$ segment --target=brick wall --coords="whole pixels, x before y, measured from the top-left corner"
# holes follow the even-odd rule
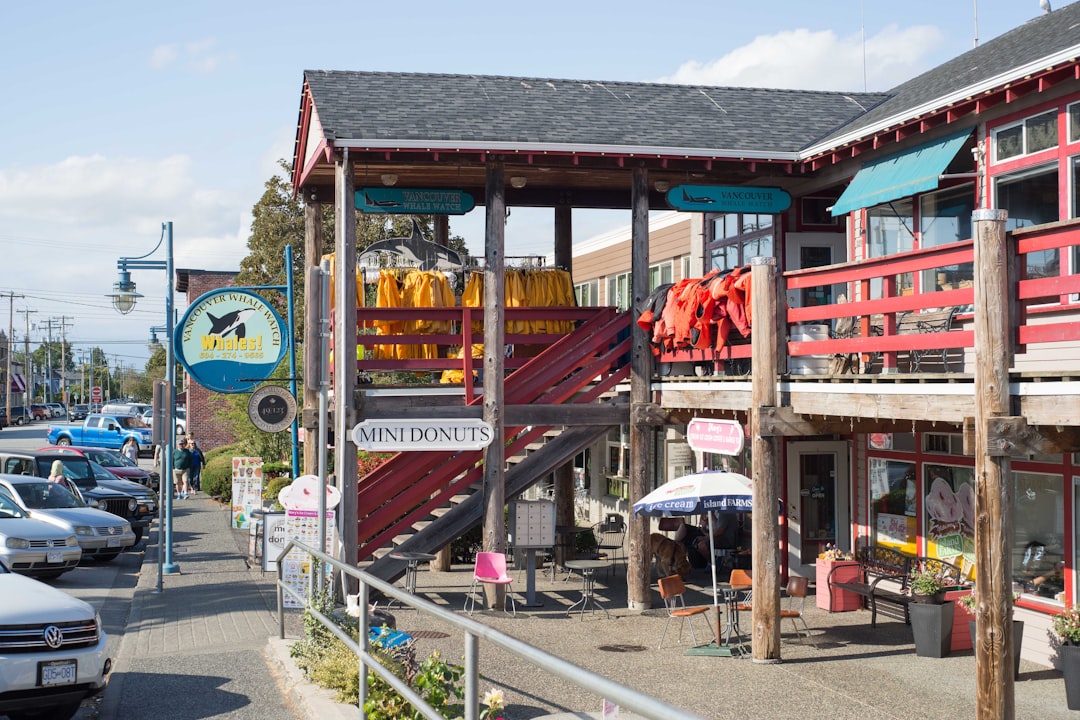
[[[234,442],[237,438],[222,422],[215,417],[216,410],[221,407],[226,398],[225,394],[212,391],[188,380],[185,372],[185,382],[187,417],[187,427],[189,435],[195,438],[204,452],[211,449]],[[187,276],[187,297],[189,305],[200,296],[209,291],[223,287],[235,286],[236,273],[192,270],[182,270]]]

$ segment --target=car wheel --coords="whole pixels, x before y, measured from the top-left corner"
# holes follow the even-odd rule
[[[185,426],[179,425],[177,425],[175,431],[177,435],[181,435],[185,434]]]
[[[81,702],[72,702],[62,705],[58,705],[47,708],[23,711],[21,712],[8,712],[7,717],[11,720],[43,720],[47,718],[50,720],[70,720],[79,710]]]
[[[56,442],[56,446],[71,446],[71,439],[64,437],[60,437]]]

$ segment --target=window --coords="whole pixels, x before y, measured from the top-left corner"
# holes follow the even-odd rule
[[[874,543],[891,547],[910,555],[916,555],[916,471],[914,462],[898,461],[871,457],[869,461],[869,475],[871,502],[871,515]]]
[[[649,291],[655,290],[660,285],[673,282],[673,261],[669,261],[655,265],[650,266],[649,271]]]
[[[1057,109],[1050,111],[998,129],[992,132],[994,147],[994,160],[998,162],[1013,159],[1058,146]]]
[[[974,544],[974,508],[975,504],[973,468],[923,464],[924,512],[926,547],[926,555],[962,565],[956,558],[961,555],[968,565],[975,563]]]
[[[711,263],[710,268],[724,272],[747,264],[751,258],[761,256],[774,256],[773,226],[775,221],[772,215],[764,214],[751,214],[732,213],[710,217],[712,222],[706,222],[711,235],[707,242],[707,252]]]
[[[615,306],[621,311],[629,308],[630,304],[630,295],[631,273],[625,272],[608,278],[607,283],[607,304]]]
[[[913,201],[909,198],[879,205],[867,211],[866,255],[871,258],[884,257],[914,250]],[[913,291],[913,273],[905,273],[896,276],[896,295],[909,294]],[[871,298],[883,298],[882,278],[873,278],[871,282]]]
[[[596,306],[599,305],[599,280],[592,280],[574,286],[574,292],[578,307]]]
[[[972,235],[971,215],[975,208],[973,184],[967,183],[962,185],[923,195],[919,200],[919,246],[923,248],[934,247],[970,239]],[[973,263],[966,263],[922,271],[920,292],[932,292],[938,290],[951,290],[973,282]]]
[[[1064,505],[1063,476],[1059,475],[1025,472],[1013,472],[1015,503],[1013,537],[1013,591],[1044,601],[1064,603]]]
[[[999,177],[996,181],[996,206],[1007,211],[1006,231],[1051,222],[1059,221],[1057,165],[1043,165],[1027,171]],[[1038,278],[1060,275],[1059,251],[1054,249],[1025,254],[1025,269],[1027,278]]]
[[[1080,140],[1080,103],[1074,103],[1068,107],[1067,113],[1068,115],[1068,142],[1071,143]]]
[[[923,445],[924,451],[928,453],[943,454],[962,456],[964,455],[963,444],[963,436],[959,434],[933,433],[923,433]]]

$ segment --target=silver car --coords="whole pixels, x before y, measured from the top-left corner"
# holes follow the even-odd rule
[[[136,537],[129,523],[114,514],[89,507],[61,484],[30,476],[0,475],[0,488],[7,490],[31,517],[51,523],[62,529],[75,535],[82,550],[82,557],[110,561],[136,544]]]
[[[18,503],[8,490],[0,488],[0,562],[14,572],[48,579],[55,578],[76,567],[81,559],[82,551],[74,534],[51,523],[29,517],[27,512]]]

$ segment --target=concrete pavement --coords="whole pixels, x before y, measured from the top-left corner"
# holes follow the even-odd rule
[[[827,614],[808,603],[805,612],[817,647],[794,635],[790,622],[783,625],[782,664],[756,664],[748,658],[687,656],[688,633],[678,645],[674,620],[662,649],[656,648],[667,617],[660,608],[636,614],[626,610],[625,575],[597,573],[597,595],[610,612],[567,616],[566,611],[580,596],[581,580],[536,576],[536,595],[543,607],[520,608],[516,618],[499,611],[478,611],[472,618],[596,672],[708,718],[848,718],[852,720],[975,717],[974,657],[969,650],[941,659],[915,657],[910,627],[880,616],[877,630],[870,630],[868,611]],[[246,532],[229,529],[229,511],[201,494],[174,504],[174,541],[181,574],[164,576],[164,593],[156,592],[156,548],[148,549],[111,682],[98,713],[103,720],[191,720],[210,718],[274,720],[357,718],[358,709],[336,705],[302,678],[288,657],[288,645],[300,636],[299,611],[290,611],[286,641],[278,641],[274,576],[248,564]],[[481,693],[492,687],[503,688],[509,704],[502,716],[506,720],[535,720],[546,715],[598,713],[601,700],[496,648],[480,643]],[[1016,718],[1070,718],[1060,672],[1024,661],[1016,688]],[[439,651],[449,662],[463,663],[462,634],[413,610],[395,609],[399,628],[414,635],[419,658]],[[471,580],[471,568],[455,566],[453,572],[419,572],[418,593],[435,604],[460,611]],[[710,602],[707,571],[697,571],[690,581],[690,604]],[[516,570],[514,587],[523,592],[527,579]]]

